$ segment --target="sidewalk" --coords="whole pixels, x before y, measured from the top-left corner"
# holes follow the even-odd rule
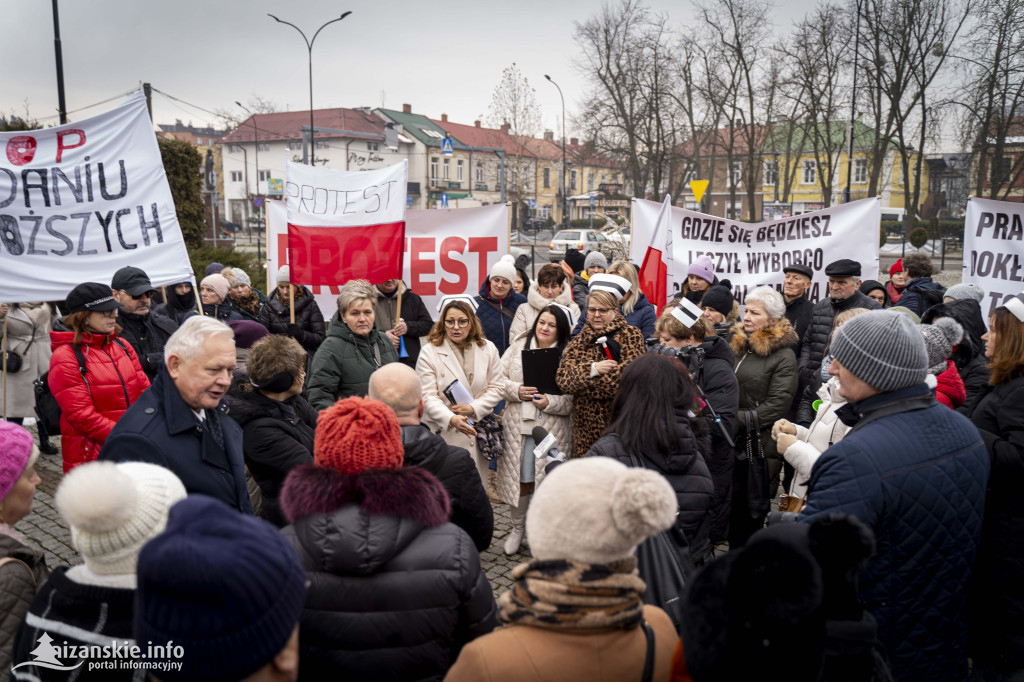
[[[31,546],[46,557],[47,566],[51,568],[61,565],[75,565],[83,562],[73,546],[70,532],[56,510],[53,496],[63,476],[62,459],[59,455],[40,455],[36,468],[41,480],[34,499],[32,512],[15,526]],[[495,529],[491,547],[480,554],[481,564],[496,597],[513,585],[509,575],[513,567],[530,558],[528,549],[524,546],[519,554],[506,558],[502,548],[505,539],[511,528],[509,506],[497,503],[494,507]],[[50,441],[59,448],[59,438],[54,438]],[[26,425],[28,429],[35,435],[35,427]]]

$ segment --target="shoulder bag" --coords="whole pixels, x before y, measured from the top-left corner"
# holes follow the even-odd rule
[[[767,461],[760,438],[759,421],[756,411],[746,410],[742,412],[745,426],[746,438],[744,451],[740,455],[740,459],[747,461],[747,504],[750,515],[755,518],[764,516],[770,510],[769,483]]]

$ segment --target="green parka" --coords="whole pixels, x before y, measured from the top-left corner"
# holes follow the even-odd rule
[[[397,351],[387,336],[374,327],[367,338],[356,336],[335,312],[331,319],[326,338],[315,354],[308,379],[308,402],[318,410],[327,409],[339,399],[354,395],[363,396],[367,395],[369,378],[374,371],[384,364],[398,361]]]

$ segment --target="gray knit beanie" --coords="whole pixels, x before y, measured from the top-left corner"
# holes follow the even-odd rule
[[[928,372],[928,357],[923,336],[907,316],[889,311],[873,311],[857,316],[845,324],[835,333],[831,346],[831,355],[856,377],[882,392],[894,391],[924,382]]]
[[[937,375],[948,369],[946,362],[952,353],[954,347],[960,343],[963,337],[963,327],[953,318],[936,318],[932,324],[923,324],[918,327],[925,340],[928,355],[929,373]]]
[[[585,271],[592,267],[597,266],[601,267],[606,272],[609,266],[606,256],[599,251],[592,251],[585,257],[584,270]]]
[[[950,298],[956,300],[961,300],[971,298],[980,302],[984,299],[984,291],[980,286],[970,283],[960,283],[950,287],[945,291],[944,298]]]

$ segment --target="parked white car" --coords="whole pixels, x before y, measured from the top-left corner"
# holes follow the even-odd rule
[[[567,248],[571,248],[581,251],[585,255],[593,251],[599,251],[607,257],[611,257],[615,249],[611,245],[609,239],[602,233],[597,230],[573,228],[557,232],[549,243],[549,262],[561,262]]]

